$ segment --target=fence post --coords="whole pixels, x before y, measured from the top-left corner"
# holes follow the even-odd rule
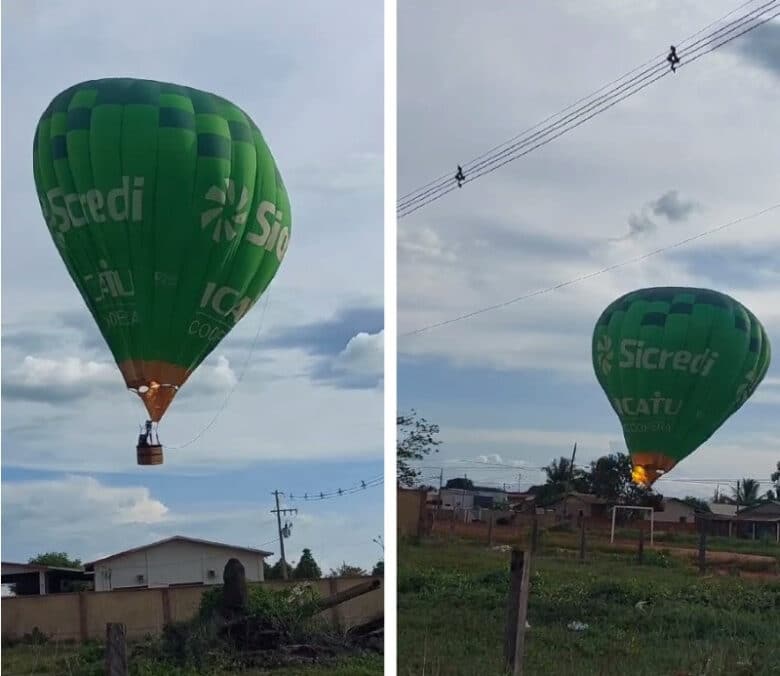
[[[644,551],[644,535],[645,537],[644,528],[644,524],[640,523],[639,532],[638,546],[637,555],[637,562],[639,565],[643,565]]]
[[[493,544],[493,538],[494,516],[494,512],[491,508],[490,513],[488,528],[488,547],[492,548]]]
[[[126,644],[126,626],[121,623],[107,623],[106,628],[106,643],[105,676],[128,676],[128,668]]]
[[[89,639],[88,632],[88,605],[87,592],[83,591],[79,591],[79,622],[80,638],[81,642],[85,642]]]
[[[529,552],[513,549],[511,557],[510,572],[510,585],[508,601],[508,611],[505,638],[505,665],[507,673],[511,676],[523,676],[523,660],[525,629],[530,582],[530,569],[531,557]]]
[[[698,565],[700,574],[704,574],[706,571],[706,531],[702,523],[700,531],[699,547],[698,556]]]
[[[530,549],[533,554],[537,553],[539,534],[538,523],[538,519],[536,514],[534,514],[532,525]]]
[[[586,538],[585,517],[583,516],[580,523],[580,535],[579,554],[579,558],[580,562],[584,562],[585,560]]]

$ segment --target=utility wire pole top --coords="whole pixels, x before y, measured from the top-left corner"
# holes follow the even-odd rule
[[[281,520],[281,514],[297,514],[298,510],[295,508],[288,508],[284,509],[280,508],[279,496],[285,494],[277,490],[272,493],[275,497],[276,509],[272,509],[270,513],[275,513],[277,517],[277,521],[280,550],[280,555],[282,566],[282,573],[284,581],[288,579],[288,572],[284,546],[284,538],[290,534],[289,524],[285,524],[284,530],[282,527]]]

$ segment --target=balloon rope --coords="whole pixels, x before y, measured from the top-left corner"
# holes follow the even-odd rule
[[[187,447],[196,441],[212,427],[224,410],[232,395],[242,380],[248,369],[250,361],[255,349],[264,324],[265,315],[270,301],[270,291],[265,294],[265,301],[262,310],[258,327],[251,346],[243,366],[235,384],[230,389],[217,412],[209,422],[193,437],[185,443],[178,445],[165,445],[166,450],[175,450]]]

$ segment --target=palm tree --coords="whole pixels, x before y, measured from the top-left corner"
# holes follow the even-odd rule
[[[744,478],[738,483],[736,488],[732,488],[732,492],[738,506],[750,506],[760,501],[760,485],[758,481],[750,478]]]
[[[565,457],[561,457],[557,460],[554,460],[547,466],[544,469],[547,479],[546,483],[551,484],[563,484],[569,480],[571,472],[571,463],[569,459]]]

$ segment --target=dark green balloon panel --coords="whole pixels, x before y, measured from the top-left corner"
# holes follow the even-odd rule
[[[43,114],[35,133],[33,158],[35,182],[44,217],[60,254],[131,388],[159,378],[179,386],[251,307],[273,279],[288,247],[291,217],[287,192],[271,153],[257,126],[242,110],[221,97],[179,85],[137,79],[106,79],[81,83],[57,95]]]
[[[706,289],[666,287],[636,290],[614,301],[601,315],[594,330],[592,347],[593,363],[598,380],[622,423],[626,444],[631,454],[661,454],[675,463],[686,457],[707,440],[750,396],[766,374],[770,361],[770,344],[764,328],[749,310],[727,295]]]

